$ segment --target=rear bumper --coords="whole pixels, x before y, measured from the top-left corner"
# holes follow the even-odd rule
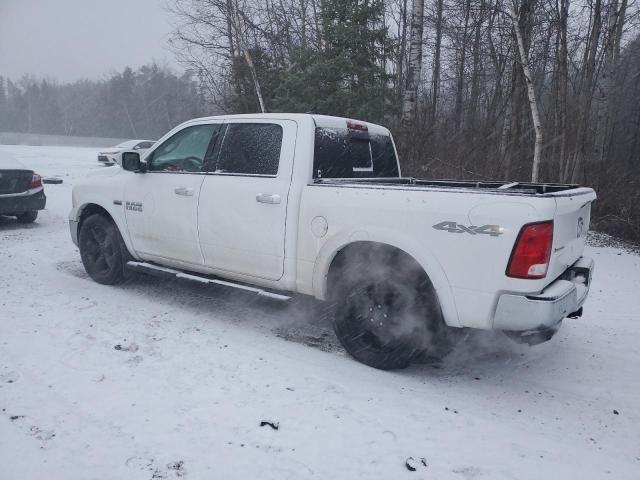
[[[0,214],[8,215],[25,213],[31,211],[35,211],[44,209],[46,204],[46,198],[43,187],[33,191],[29,191],[17,194],[12,194],[0,195]]]
[[[589,291],[594,263],[593,259],[586,257],[582,257],[564,273],[560,278],[550,284],[540,293],[531,295],[515,294],[502,294],[499,298],[494,317],[494,329],[523,332],[552,330],[559,327],[560,322],[566,317],[579,310],[585,302]]]

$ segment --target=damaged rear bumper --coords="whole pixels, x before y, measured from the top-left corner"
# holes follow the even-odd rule
[[[588,295],[594,263],[593,259],[586,257],[581,257],[577,262],[564,272],[562,276],[550,284],[540,293],[527,295],[506,293],[499,296],[494,318],[494,328],[518,333],[523,336],[544,332],[553,335],[565,317],[581,315],[582,307]]]
[[[11,215],[15,215],[25,213],[31,211],[35,211],[44,209],[46,205],[46,197],[44,192],[44,188],[40,187],[39,188],[20,193],[6,194],[0,195],[0,214]]]

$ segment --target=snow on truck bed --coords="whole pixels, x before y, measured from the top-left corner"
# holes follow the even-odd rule
[[[0,146],[0,152],[9,153],[42,175],[63,177],[64,184],[47,186],[48,205],[35,225],[18,225],[13,218],[0,219],[0,480],[144,478],[230,479],[358,479],[538,479],[542,478],[637,479],[640,471],[640,297],[640,257],[612,247],[587,249],[597,262],[591,294],[582,319],[568,320],[554,340],[538,347],[517,346],[498,334],[479,333],[438,366],[416,365],[400,373],[376,371],[352,360],[339,348],[327,324],[312,303],[298,302],[286,306],[249,295],[183,281],[163,281],[143,275],[120,287],[101,286],[88,279],[68,232],[67,222],[72,184],[96,163],[96,149]]]

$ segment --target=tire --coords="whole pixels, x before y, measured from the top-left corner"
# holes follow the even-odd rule
[[[112,220],[103,215],[93,214],[82,222],[79,235],[79,246],[82,262],[89,276],[98,283],[106,285],[113,285],[121,283],[125,280],[125,265],[130,257],[117,227]]]
[[[375,265],[375,258],[359,259],[351,265],[341,268],[338,275],[330,275],[329,279],[337,282],[332,289],[335,293],[332,299],[334,306],[333,324],[336,335],[349,354],[358,361],[372,367],[385,370],[406,368],[414,358],[439,359],[450,351],[451,346],[447,340],[446,329],[436,294],[426,274],[411,261],[398,254],[399,258],[384,267],[371,269],[369,265]]]
[[[38,211],[37,210],[35,211],[29,211],[16,216],[18,224],[19,223],[32,223],[37,219],[38,215]]]

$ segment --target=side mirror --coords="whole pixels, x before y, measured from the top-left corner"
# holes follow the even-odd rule
[[[42,180],[43,184],[61,184],[63,183],[63,179],[62,178],[52,177],[44,177]]]
[[[122,155],[122,165],[121,165],[123,169],[128,171],[137,172],[143,171],[143,163],[141,162],[139,153],[135,152],[129,152],[123,152]]]

